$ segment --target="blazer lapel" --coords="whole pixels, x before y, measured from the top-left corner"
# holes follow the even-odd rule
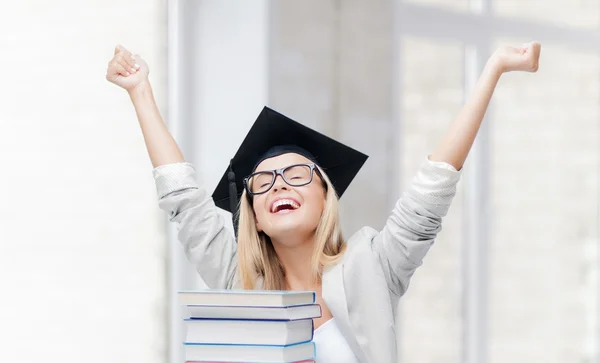
[[[323,298],[332,314],[335,318],[340,331],[356,356],[360,362],[367,362],[366,358],[360,346],[355,338],[355,334],[351,326],[346,298],[346,292],[344,286],[344,276],[343,271],[344,267],[344,263],[340,263],[324,271],[323,275],[322,288]]]

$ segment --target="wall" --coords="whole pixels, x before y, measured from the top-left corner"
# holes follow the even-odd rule
[[[0,162],[2,166],[0,216],[0,362],[164,362],[167,353],[166,306],[166,238],[162,214],[157,207],[151,168],[133,109],[125,92],[105,80],[105,71],[116,44],[121,43],[142,55],[150,63],[152,80],[161,109],[165,110],[166,21],[164,1],[79,1],[60,0],[49,3],[40,1],[3,2],[0,6],[0,67],[2,74],[0,85]]]

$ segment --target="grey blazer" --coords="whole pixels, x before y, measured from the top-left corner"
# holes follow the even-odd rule
[[[446,214],[453,199],[461,172],[446,163],[424,160],[409,188],[398,201],[381,232],[364,226],[347,241],[348,247],[340,263],[324,271],[322,291],[323,297],[346,340],[361,363],[391,363],[397,360],[395,323],[397,305],[400,298],[406,291],[414,271],[419,267],[441,228],[442,219]],[[188,259],[193,264],[208,288],[237,288],[237,244],[227,225],[231,223],[230,219],[217,212],[217,208],[206,189],[197,183],[193,166],[188,163],[176,163],[160,166],[153,170],[159,201],[159,207],[167,213],[170,221],[177,224],[178,238],[182,244]]]

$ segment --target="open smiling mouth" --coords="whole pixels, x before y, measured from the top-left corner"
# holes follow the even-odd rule
[[[280,199],[275,201],[271,206],[271,213],[280,214],[292,212],[299,208],[300,204],[296,201],[292,199],[286,199]]]

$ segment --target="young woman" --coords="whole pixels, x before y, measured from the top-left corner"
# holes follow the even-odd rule
[[[148,77],[149,69],[144,60],[118,45],[108,67],[107,80],[127,90],[135,108],[152,164],[160,206],[178,226],[178,236],[189,258],[209,288],[316,290],[323,317],[315,319],[315,342],[317,346],[317,361],[323,363],[383,363],[396,361],[395,309],[400,298],[406,291],[411,277],[434,241],[453,198],[463,165],[475,138],[497,83],[503,73],[511,71],[537,72],[541,45],[533,42],[518,48],[509,46],[498,49],[487,62],[470,98],[433,153],[425,159],[407,192],[399,199],[381,232],[364,227],[346,241],[342,237],[338,221],[337,200],[357,170],[336,169],[328,157],[337,152],[322,150],[335,142],[314,132],[290,139],[286,130],[299,126],[272,110],[265,109],[255,125],[252,137],[248,136],[232,162],[233,182],[240,192],[238,239],[225,226],[231,222],[215,212],[224,200],[218,201],[196,182],[194,169],[184,158],[162,119],[154,99]],[[364,160],[358,159],[358,170]],[[234,200],[230,209],[238,207]],[[221,182],[227,184],[227,175]]]

